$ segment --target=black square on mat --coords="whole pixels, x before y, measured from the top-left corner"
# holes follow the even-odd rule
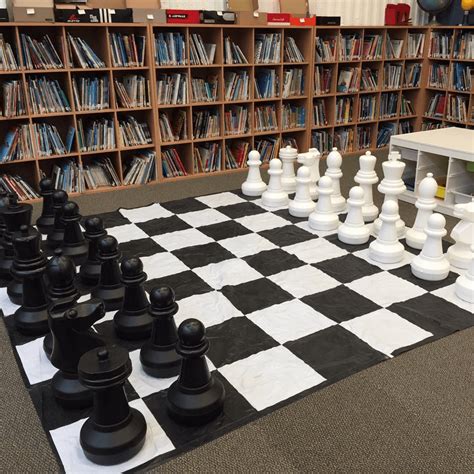
[[[217,241],[221,240],[251,233],[250,230],[239,223],[233,220],[229,220],[223,222],[205,226],[199,228],[200,231],[209,237]]]
[[[249,314],[258,310],[293,299],[292,295],[285,291],[279,286],[267,279],[264,278],[244,283],[234,286],[224,286],[221,291],[227,297],[235,307],[245,314]]]
[[[259,232],[259,234],[270,241],[274,244],[283,247],[292,245],[317,238],[318,237],[296,226],[292,225],[287,225],[289,226],[284,226]]]
[[[244,202],[215,208],[220,212],[232,219],[236,219],[241,217],[254,215],[267,212],[262,208],[253,203],[249,202]]]
[[[205,425],[195,426],[189,426],[177,423],[170,418],[167,411],[167,389],[145,397],[143,400],[166,433],[177,450],[200,445],[206,440],[220,436],[239,423],[255,415],[257,412],[233,386],[218,372],[214,371],[213,375],[223,383],[225,391],[225,398],[223,412],[216,418]]]
[[[412,273],[410,265],[406,265],[389,271],[391,273],[420,287],[428,291],[434,291],[438,289],[443,287],[448,286],[454,283],[459,275],[452,272],[449,273],[447,278],[443,280],[439,281],[433,281],[423,280],[416,277]]]
[[[234,258],[234,255],[217,243],[215,242],[206,244],[187,247],[173,251],[172,253],[190,268],[202,267],[213,263],[217,263],[225,260]]]
[[[343,285],[331,289],[305,297],[300,299],[317,311],[337,322],[341,322],[381,309],[378,305]]]
[[[151,238],[146,238],[120,243],[119,245],[119,249],[122,254],[122,258],[135,257],[142,257],[151,256],[155,254],[165,252],[165,250]]]
[[[172,217],[154,219],[145,222],[134,224],[141,229],[150,236],[154,236],[177,231],[186,230],[192,227],[177,216],[170,216]]]
[[[273,249],[271,250],[265,251],[243,258],[246,262],[264,276],[269,276],[287,270],[299,267],[306,264],[300,260],[295,256],[286,252],[281,249]]]
[[[375,238],[371,235],[367,243],[359,245],[352,245],[346,244],[342,242],[338,239],[337,233],[324,237],[326,239],[335,245],[351,253],[352,253],[368,248],[370,244]]]
[[[165,285],[169,285],[175,292],[177,300],[183,299],[192,295],[201,294],[213,291],[213,289],[198,276],[190,270],[160,278],[150,280],[145,283],[145,287],[147,291],[151,291],[155,287]]]
[[[329,381],[334,382],[375,364],[384,360],[388,359],[388,357],[374,349],[356,336],[339,325],[335,325],[310,335],[304,337],[296,341],[286,342],[285,346]]]
[[[169,211],[177,214],[190,212],[197,211],[209,208],[209,207],[200,201],[194,198],[186,198],[184,199],[177,200],[166,202],[160,203],[161,206]]]
[[[118,211],[115,211],[99,214],[96,216],[101,218],[106,229],[118,226],[126,225],[131,223],[130,220],[125,217]],[[92,216],[82,217],[82,223],[83,227],[86,219]]]
[[[295,224],[306,221],[309,219],[306,217],[297,217],[293,216],[289,213],[288,209],[280,209],[275,211],[274,210],[273,214],[277,215]]]
[[[437,339],[448,335],[456,331],[468,328],[474,326],[474,319],[472,314],[445,300],[429,293],[405,301],[392,304],[387,309],[395,313],[414,324],[433,334]]]
[[[98,332],[99,336],[104,340],[107,345],[118,345],[125,348],[130,352],[135,350],[140,349],[147,340],[147,338],[136,340],[126,340],[121,338],[116,334],[114,326],[114,322],[111,320],[100,322],[94,325],[94,329]]]
[[[350,254],[327,260],[312,265],[342,283],[348,283],[354,280],[383,271],[379,267],[372,265],[366,261],[351,254]]]
[[[233,317],[220,324],[212,326],[205,331],[210,343],[210,348],[207,355],[217,368],[248,357],[261,351],[269,349],[278,345],[278,343],[264,331],[246,317]]]

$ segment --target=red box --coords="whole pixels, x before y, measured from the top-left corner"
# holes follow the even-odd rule
[[[166,10],[167,23],[178,24],[200,24],[200,10]]]
[[[268,24],[279,25],[290,25],[291,14],[287,13],[267,13],[267,22]]]
[[[295,26],[316,26],[316,18],[315,16],[309,17],[299,17],[291,16],[290,21],[290,25]]]

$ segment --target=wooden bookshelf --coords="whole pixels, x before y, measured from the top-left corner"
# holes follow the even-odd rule
[[[418,26],[396,27],[308,27],[217,25],[153,25],[134,23],[119,24],[3,23],[2,27],[4,38],[14,47],[20,66],[19,71],[0,71],[0,84],[9,79],[21,80],[27,101],[27,115],[9,118],[0,117],[0,140],[2,144],[9,127],[19,124],[32,124],[46,121],[55,125],[63,137],[70,125],[76,129],[79,120],[92,120],[106,117],[114,122],[117,144],[113,149],[90,152],[80,151],[76,133],[70,154],[34,158],[0,164],[0,173],[18,174],[37,190],[42,173],[50,176],[53,165],[67,159],[85,166],[95,158],[106,156],[110,158],[121,184],[117,186],[84,191],[89,193],[130,188],[140,186],[123,184],[128,160],[136,153],[147,150],[156,152],[156,177],[150,184],[201,177],[208,173],[196,172],[193,165],[194,149],[208,143],[218,143],[221,148],[221,167],[211,174],[239,173],[243,169],[226,169],[225,148],[238,140],[247,142],[251,150],[260,140],[275,139],[281,146],[291,140],[301,151],[316,145],[325,153],[333,146],[340,146],[340,138],[345,131],[353,137],[342,153],[386,149],[386,144],[377,148],[377,134],[387,124],[393,124],[395,133],[401,133],[402,125],[409,131],[421,130],[425,122],[474,128],[474,91],[456,91],[450,83],[447,88],[437,90],[428,85],[430,64],[437,62],[447,64],[449,72],[456,62],[474,65],[474,61],[455,58],[453,52],[455,38],[470,27],[422,27]],[[51,76],[59,81],[69,100],[72,111],[33,115],[27,94],[27,83],[30,77]],[[65,65],[61,69],[27,70],[21,52],[20,35],[24,32],[35,38],[49,34]],[[106,76],[109,82],[110,106],[106,110],[77,111],[73,99],[72,80],[83,76]],[[139,34],[146,37],[145,63],[138,67],[115,67],[112,62],[109,33]],[[144,76],[150,85],[150,106],[129,109],[118,106],[113,81],[131,73]],[[178,66],[160,66],[155,63],[154,35],[163,31],[183,33],[186,47],[186,64]],[[183,104],[159,104],[156,87],[159,74],[176,72],[187,74],[187,101]],[[468,119],[461,123],[444,113],[441,117],[426,117],[426,111],[431,97],[436,93],[466,97]],[[89,69],[74,68],[67,60],[67,34],[84,38],[105,63],[105,67]],[[373,35],[382,35],[382,50],[379,57],[340,57],[340,46],[343,36],[355,34],[363,41]],[[128,116],[147,123],[153,139],[151,144],[126,147],[120,143],[119,122]],[[255,38],[257,33],[281,33],[281,52],[279,60],[270,64],[255,64]],[[214,109],[220,116],[220,134],[211,138],[193,138],[193,113],[207,109]],[[183,140],[164,142],[161,138],[159,120],[160,114],[169,114],[170,119],[182,110],[187,116],[187,135]],[[198,32],[205,42],[217,44],[214,65],[190,65],[190,36]],[[231,71],[245,71],[249,78],[249,97],[244,100],[225,100],[225,76]],[[213,102],[193,102],[191,82],[193,78],[206,79],[210,74],[218,78],[217,100]],[[276,97],[258,99],[255,95],[255,78],[261,69],[273,69],[279,81]],[[188,176],[164,178],[161,164],[161,152],[176,147]],[[246,107],[248,111],[248,128],[241,134],[228,134],[225,129],[224,115],[234,106]],[[305,80],[303,95],[283,97],[283,74],[289,69],[301,69]],[[439,32],[451,34],[450,52],[446,58],[435,58],[430,55],[430,37]],[[258,130],[255,121],[257,107],[274,105],[278,123],[274,130]],[[337,86],[340,70],[348,67],[357,69],[359,74],[357,91],[338,92]],[[335,56],[326,62],[317,62],[315,53],[316,37],[335,38]],[[282,115],[286,106],[303,107],[306,111],[304,127],[283,127]],[[239,45],[249,64],[226,64],[224,47],[227,36]],[[411,57],[407,50],[407,38],[410,33],[425,34],[423,51],[418,57]],[[315,93],[315,72],[320,67],[332,72],[329,90],[322,93]],[[288,62],[284,56],[284,44],[289,37],[293,38],[305,59],[301,62]],[[345,123],[336,123],[336,104],[345,98],[352,101],[352,117]],[[360,104],[364,96],[373,97],[376,105],[375,116],[369,120],[359,120]],[[386,93],[396,97],[396,112],[387,118],[379,115],[381,101]],[[361,71],[369,69],[377,74],[376,88],[361,91]],[[385,74],[390,66],[400,67],[402,81],[396,87],[387,88]],[[414,87],[404,84],[405,72],[417,64],[421,69],[420,84]],[[400,57],[390,59],[387,54],[387,38],[404,41]],[[327,123],[314,124],[313,107],[319,100],[325,103]],[[402,96],[411,102],[413,114],[405,115],[401,113]],[[321,147],[314,137],[323,134],[328,138],[327,147]],[[363,133],[368,137],[364,145],[359,143],[358,138]]]

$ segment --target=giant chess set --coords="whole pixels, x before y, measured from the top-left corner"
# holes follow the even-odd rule
[[[303,154],[288,146],[268,164],[269,185],[261,179],[259,152],[249,152],[248,175],[240,190],[121,210],[82,219],[77,205],[48,179],[42,179],[43,212],[33,227],[31,205],[19,203],[13,195],[0,197],[1,274],[0,303],[18,363],[39,417],[66,473],[100,469],[126,471],[156,463],[221,435],[306,394],[415,347],[474,325],[474,202],[455,207],[460,220],[451,233],[454,245],[446,243],[445,217],[435,212],[437,183],[429,172],[419,185],[414,227],[408,229],[399,215],[398,196],[406,189],[402,179],[404,165],[396,151],[382,165],[384,177],[380,182],[375,170],[376,158],[369,151],[359,158],[360,167],[346,201],[340,186],[342,157],[335,148],[328,154],[326,174],[320,176],[320,153],[314,148]],[[374,186],[385,197],[380,212],[373,202]]]

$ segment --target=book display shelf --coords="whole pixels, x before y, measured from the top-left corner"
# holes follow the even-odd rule
[[[288,144],[303,150],[314,145],[324,153],[336,145],[343,153],[385,149],[392,135],[447,125],[474,127],[472,85],[461,84],[459,77],[469,78],[474,59],[466,56],[474,29],[426,27],[303,27],[222,25],[66,24],[4,23],[0,45],[10,44],[18,66],[0,70],[0,177],[21,177],[33,190],[25,199],[34,199],[42,176],[53,176],[61,187],[72,193],[93,193],[216,174],[235,173],[244,168],[248,151],[254,148],[260,150],[264,163],[276,156],[280,147]],[[439,64],[447,66],[448,86],[433,87],[429,79],[438,77],[429,66]],[[449,35],[447,57],[431,55],[438,34]],[[446,107],[440,117],[428,114],[430,102],[436,94],[444,95]],[[31,52],[44,52],[47,64]],[[466,68],[453,73],[456,63]],[[11,146],[17,139],[22,147]]]

